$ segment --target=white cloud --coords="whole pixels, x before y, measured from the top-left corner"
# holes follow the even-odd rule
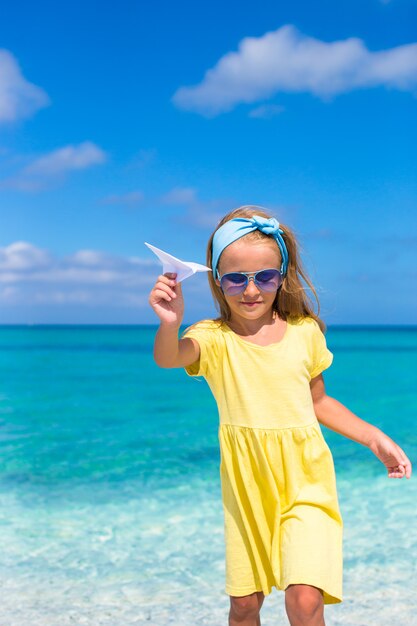
[[[252,204],[243,198],[239,199],[228,197],[205,200],[200,198],[197,189],[190,187],[175,187],[160,197],[158,202],[168,205],[179,206],[183,208],[184,212],[177,212],[171,217],[172,221],[182,226],[192,227],[207,230],[213,230],[226,213],[235,208],[245,205]],[[295,207],[287,208],[272,201],[268,203],[268,210],[285,220],[289,212],[293,218],[298,209]]]
[[[78,145],[69,145],[55,150],[37,159],[25,168],[24,172],[26,175],[43,176],[48,177],[62,174],[72,170],[84,169],[93,165],[103,163],[106,159],[105,153],[101,149],[91,142],[86,141]]]
[[[214,67],[207,71],[202,82],[194,86],[178,88],[172,99],[175,105],[183,109],[195,111],[208,117],[231,110],[240,103],[251,103],[271,97],[280,92],[308,92],[323,99],[355,89],[379,86],[415,92],[417,83],[417,43],[407,44],[386,50],[370,52],[360,38],[352,38],[328,43],[302,34],[292,25],[285,25],[275,31],[269,32],[260,37],[246,37],[239,44],[238,51],[225,54]]]
[[[57,258],[47,251],[37,247],[29,242],[18,241],[0,249],[0,301],[5,305],[31,305],[35,303],[89,303],[94,306],[99,303],[111,305],[118,303],[139,305],[147,303],[147,296],[158,274],[160,266],[157,260],[152,258],[126,257],[108,254],[97,250],[83,249],[65,257]]]
[[[196,191],[194,188],[180,187],[175,187],[161,197],[161,202],[166,204],[181,205],[193,203],[197,201],[196,195]]]
[[[93,250],[86,249],[84,250],[80,250],[75,253],[66,259],[67,263],[85,267],[114,267],[116,262],[115,258],[102,252]]]
[[[269,119],[277,115],[282,113],[285,109],[283,106],[271,104],[264,104],[254,109],[249,112],[248,117]]]
[[[129,207],[133,207],[137,206],[143,202],[144,198],[144,193],[138,190],[122,194],[114,194],[107,197],[103,199],[103,204],[114,205],[123,205]]]
[[[221,199],[205,200],[201,200],[198,196],[197,189],[189,187],[175,187],[161,197],[159,201],[164,204],[183,207],[186,213],[177,213],[172,217],[173,221],[183,225],[191,226],[204,229],[208,228],[210,229],[214,228],[225,212],[224,207],[230,205],[230,200]]]
[[[18,241],[0,249],[0,272],[8,271],[11,272],[23,272],[27,270],[31,270],[48,267],[50,260],[49,254],[45,251],[40,249],[25,241]]]
[[[60,290],[52,290],[48,292],[42,291],[35,291],[33,294],[33,298],[32,302],[36,304],[92,304],[95,298],[95,294],[86,290],[75,289],[66,291]]]
[[[4,49],[0,49],[0,123],[8,123],[31,116],[39,109],[46,106],[50,103],[49,97],[43,89],[27,81],[22,74],[19,66],[14,56],[8,51]]]
[[[82,170],[106,161],[107,157],[106,153],[92,142],[87,141],[77,145],[68,145],[57,149],[34,160],[14,175],[0,182],[0,186],[4,188],[13,188],[22,191],[36,191],[46,188],[50,183],[61,179],[71,171]]]

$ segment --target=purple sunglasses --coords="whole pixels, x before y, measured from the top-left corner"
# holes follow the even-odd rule
[[[241,293],[245,291],[249,283],[249,279],[253,279],[256,285],[260,290],[270,292],[278,290],[282,283],[283,279],[282,273],[277,268],[268,268],[254,272],[234,272],[226,273],[221,277],[217,269],[217,276],[220,281],[221,288],[225,295],[233,296]]]

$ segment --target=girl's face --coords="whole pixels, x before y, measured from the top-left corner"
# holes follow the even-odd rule
[[[278,246],[273,241],[271,244],[263,242],[246,242],[242,240],[237,240],[225,248],[221,255],[218,269],[220,276],[230,272],[256,272],[268,268],[280,269],[281,263],[281,258]],[[235,296],[223,294],[231,311],[231,319],[235,321],[242,320],[254,320],[265,317],[268,321],[271,315],[272,306],[276,296],[276,291],[269,292],[258,289],[254,281],[250,279],[245,291]],[[220,281],[216,278],[215,282],[220,288]],[[251,307],[247,303],[254,303]]]

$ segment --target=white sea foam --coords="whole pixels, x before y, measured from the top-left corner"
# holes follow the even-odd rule
[[[224,591],[224,563],[223,522],[219,487],[197,478],[184,488],[151,493],[152,497],[119,493],[100,493],[99,504],[93,490],[87,486],[77,488],[70,494],[57,493],[39,500],[9,491],[1,493],[0,501],[2,546],[0,623],[12,626],[48,626],[82,624],[89,626],[127,626],[141,624],[152,626],[204,624],[210,626],[227,624],[229,601]],[[326,620],[334,626],[384,626],[393,623],[412,624],[417,610],[417,600],[413,589],[416,577],[417,546],[415,508],[417,490],[415,481],[389,479],[382,473],[376,478],[338,479],[339,497],[344,523],[344,602],[325,607]],[[284,605],[284,594],[274,588],[272,594],[266,598],[261,613],[263,626],[274,626],[287,623]]]

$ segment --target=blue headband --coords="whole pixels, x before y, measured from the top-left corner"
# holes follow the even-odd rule
[[[265,218],[261,216],[255,215],[250,218],[237,217],[227,221],[215,232],[212,242],[212,265],[213,277],[216,278],[216,272],[218,263],[223,250],[229,245],[238,239],[249,233],[258,229],[267,235],[273,235],[280,249],[282,258],[281,273],[285,276],[287,271],[288,263],[288,252],[284,241],[281,235],[284,231],[279,228],[279,222],[274,218]]]

